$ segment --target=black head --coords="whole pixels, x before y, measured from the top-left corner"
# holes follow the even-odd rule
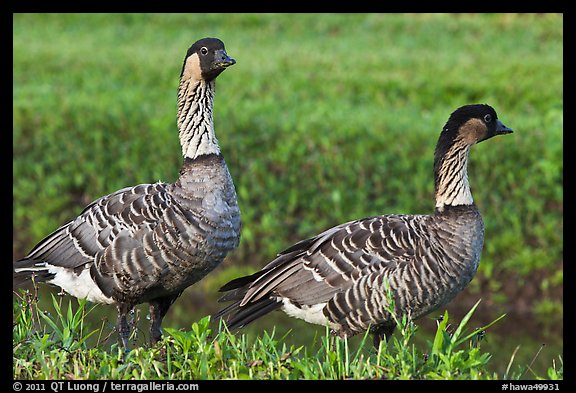
[[[214,79],[223,71],[228,67],[236,63],[236,61],[227,55],[223,42],[216,38],[204,38],[194,43],[188,50],[184,62],[181,73],[181,79],[190,79],[210,81]]]
[[[442,132],[445,137],[454,140],[462,140],[470,145],[483,141],[497,135],[512,133],[512,130],[504,125],[498,118],[495,110],[490,106],[486,104],[473,104],[460,107],[452,113]]]
[[[495,110],[490,106],[486,104],[473,104],[460,107],[452,113],[443,129],[437,144],[435,154],[435,167],[439,165],[442,159],[452,147],[456,145],[462,148],[481,142],[497,135],[513,133],[512,129],[505,126],[498,118]]]

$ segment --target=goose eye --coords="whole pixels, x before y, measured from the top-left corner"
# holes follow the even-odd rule
[[[492,116],[490,114],[486,114],[484,117],[484,121],[487,123],[490,123],[492,120]]]
[[[202,47],[200,50],[200,53],[203,55],[207,55],[208,53],[208,49],[206,47]]]

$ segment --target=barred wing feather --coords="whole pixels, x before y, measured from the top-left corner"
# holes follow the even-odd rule
[[[65,224],[38,244],[27,257],[15,263],[15,272],[34,266],[40,272],[50,272],[58,268],[73,269],[78,275],[84,269],[90,268],[90,275],[102,292],[108,297],[136,290],[141,291],[153,284],[167,267],[164,254],[158,244],[158,239],[166,240],[186,232],[182,224],[174,211],[175,206],[167,190],[168,185],[164,183],[154,183],[125,188],[96,200],[86,207],[76,219]]]

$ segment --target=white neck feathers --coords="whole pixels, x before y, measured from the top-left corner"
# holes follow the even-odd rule
[[[183,77],[180,83],[178,94],[178,112],[177,121],[183,156],[194,159],[201,155],[216,154],[220,154],[219,145],[214,133],[213,116],[212,114],[215,85],[214,81],[207,82],[201,79],[191,78],[187,79]]]
[[[470,146],[464,148],[455,149],[448,151],[437,174],[436,185],[436,208],[442,210],[444,206],[470,205],[474,203],[470,188],[467,171],[468,157]]]

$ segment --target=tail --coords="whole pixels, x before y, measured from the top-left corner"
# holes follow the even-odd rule
[[[67,232],[70,221],[47,236],[35,245],[33,249],[23,258],[13,263],[13,289],[30,286],[33,282],[44,282],[52,280],[56,275],[50,272],[47,261],[52,260],[51,256],[61,247],[63,243],[66,245],[65,250],[69,253],[70,247],[63,242],[69,239]],[[65,259],[68,254],[62,259]]]
[[[283,304],[282,298],[276,293],[278,286],[282,284],[285,279],[301,269],[302,264],[299,259],[317,239],[317,237],[301,241],[278,254],[276,258],[265,266],[259,271],[251,275],[237,278],[220,287],[219,292],[228,292],[217,301],[222,302],[233,301],[233,303],[214,314],[214,318],[226,318],[227,326],[230,330],[237,330],[272,311],[280,308]]]
[[[13,290],[30,286],[34,282],[45,282],[54,278],[55,274],[49,272],[45,262],[40,262],[24,258],[13,263]]]
[[[217,301],[222,302],[232,301],[234,302],[213,315],[216,319],[225,319],[227,327],[231,330],[237,330],[259,318],[280,307],[283,303],[271,297],[263,297],[253,302],[242,304],[245,296],[253,282],[264,273],[261,271],[254,274],[234,279],[220,288],[218,292],[228,292]]]

